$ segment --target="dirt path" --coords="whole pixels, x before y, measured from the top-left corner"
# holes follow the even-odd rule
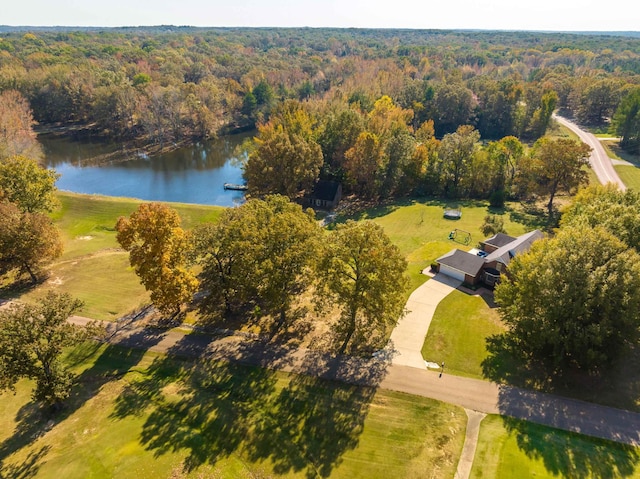
[[[598,179],[602,184],[613,183],[617,185],[622,191],[626,191],[626,186],[619,177],[613,166],[611,161],[599,140],[592,134],[581,129],[578,125],[563,117],[554,114],[553,118],[561,124],[571,130],[578,135],[581,140],[592,148],[592,152],[589,161]]]

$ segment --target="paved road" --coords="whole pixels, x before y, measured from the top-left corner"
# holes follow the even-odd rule
[[[592,152],[589,161],[597,177],[602,184],[613,183],[617,185],[622,191],[626,191],[626,186],[619,177],[613,166],[611,161],[599,140],[592,134],[581,129],[578,125],[563,117],[554,114],[554,119],[571,130],[578,135],[581,140],[592,148]]]
[[[130,323],[108,323],[108,343],[189,357],[204,357],[232,361],[300,374],[306,374],[353,384],[374,386],[435,399],[484,413],[500,414],[627,444],[640,445],[640,414],[546,394],[498,385],[490,382],[445,374],[440,378],[438,373],[411,367],[392,364],[393,352],[370,359],[331,356],[306,349],[293,349],[236,336],[215,337],[172,330],[142,329]],[[80,325],[90,322],[88,318],[74,317],[70,321]]]

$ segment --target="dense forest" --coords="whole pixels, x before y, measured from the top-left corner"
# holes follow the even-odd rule
[[[254,183],[255,192],[279,192],[293,197],[319,177],[342,180],[351,191],[366,196],[424,193],[486,196],[516,177],[514,168],[508,176],[509,163],[520,148],[511,137],[530,145],[544,135],[554,109],[560,109],[584,124],[603,129],[612,128],[623,137],[622,146],[636,151],[640,143],[640,37],[618,35],[516,32],[340,29],[205,28],[167,27],[96,29],[2,29],[0,36],[0,92],[16,90],[27,100],[38,124],[71,127],[74,132],[165,148],[239,130],[260,129],[252,159],[298,152],[290,161],[301,161],[309,174],[298,179],[293,192]],[[499,142],[459,172],[454,156],[479,140]],[[454,157],[453,177],[436,179],[440,166],[428,159],[448,153]],[[262,178],[272,165],[253,163],[247,177]],[[504,172],[500,178],[472,174],[495,169],[491,163],[496,156]]]

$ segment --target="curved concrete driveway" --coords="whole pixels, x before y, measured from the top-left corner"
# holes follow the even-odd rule
[[[395,352],[391,364],[425,369],[425,363],[422,357],[421,350],[437,305],[451,292],[461,285],[461,281],[440,274],[437,275],[420,286],[412,293],[407,302],[406,307],[407,313],[398,323],[391,335],[391,346]]]
[[[598,179],[602,184],[613,183],[617,185],[622,191],[626,191],[626,186],[619,177],[613,166],[611,161],[599,140],[592,134],[582,130],[579,126],[565,118],[554,114],[553,118],[561,124],[568,128],[578,135],[581,140],[592,148],[592,152],[589,161]]]

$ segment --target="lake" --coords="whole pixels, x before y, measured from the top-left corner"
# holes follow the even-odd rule
[[[161,201],[229,206],[242,203],[245,198],[242,191],[223,190],[224,183],[243,184],[242,170],[234,153],[237,147],[254,134],[250,132],[220,138],[151,157],[140,155],[126,161],[113,161],[101,166],[91,165],[92,159],[116,153],[121,146],[117,145],[86,141],[77,141],[50,135],[42,135],[38,138],[43,147],[47,166],[56,170],[61,176],[57,183],[58,189],[79,193],[136,198],[147,201]]]

